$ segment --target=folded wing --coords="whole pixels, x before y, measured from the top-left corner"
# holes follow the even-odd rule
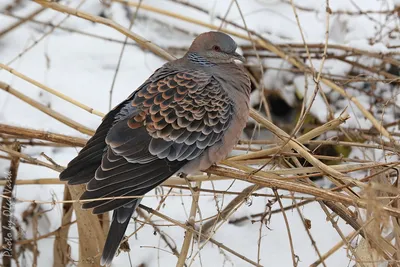
[[[105,139],[106,147],[101,156],[101,164],[88,184],[82,199],[109,198],[102,200],[87,202],[82,206],[86,208],[94,208],[94,213],[102,213],[131,203],[134,199],[127,197],[143,195],[164,181],[181,168],[189,161],[196,159],[209,147],[221,141],[224,132],[229,126],[233,111],[231,101],[215,79],[207,73],[197,70],[188,70],[169,75],[161,79],[153,81],[139,90],[129,102],[122,107],[116,120],[107,134]],[[109,199],[122,196],[127,198]]]

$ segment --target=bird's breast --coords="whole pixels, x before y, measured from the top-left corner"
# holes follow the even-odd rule
[[[225,89],[227,92],[232,103],[233,110],[232,113],[232,118],[229,126],[225,132],[220,142],[205,150],[199,158],[192,161],[183,168],[182,167],[181,172],[186,173],[192,173],[198,171],[207,169],[212,165],[226,158],[237,143],[246,124],[249,113],[249,93],[250,89],[249,84],[244,82],[240,83],[225,84]],[[242,87],[248,86],[248,88],[244,88]],[[238,88],[239,85],[243,88]]]

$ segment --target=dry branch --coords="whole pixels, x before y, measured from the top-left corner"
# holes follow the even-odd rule
[[[222,249],[227,251],[247,262],[254,266],[257,266],[262,267],[262,266],[242,255],[231,249],[225,245],[213,239],[208,237],[194,229],[192,226],[189,226],[171,218],[153,209],[148,207],[141,204],[138,206],[142,209],[143,209],[149,213],[153,214],[163,219],[171,222],[175,225],[177,225],[184,229],[189,231],[196,235],[200,235],[202,239],[203,238],[207,238],[209,241]]]
[[[74,121],[60,113],[59,113],[40,103],[30,98],[16,90],[7,84],[0,81],[0,89],[2,89],[7,92],[15,96],[30,105],[65,124],[85,134],[91,135],[95,134],[93,130],[88,128],[85,126]]]
[[[368,204],[366,200],[352,198],[346,195],[339,193],[332,192],[328,190],[310,186],[304,184],[286,181],[271,178],[267,179],[263,177],[255,175],[250,175],[244,172],[220,167],[213,166],[208,169],[207,173],[223,176],[227,176],[256,184],[270,188],[282,189],[294,192],[308,194],[317,197],[317,199],[340,202],[347,205],[356,206],[363,209],[367,208]],[[397,217],[400,216],[400,209],[396,209],[391,207],[383,206],[377,207],[388,214],[388,215]]]
[[[4,69],[9,72],[22,79],[58,97],[80,108],[98,116],[103,117],[104,117],[105,114],[95,110],[61,93],[27,76],[4,64],[0,63],[0,69]]]
[[[33,18],[43,12],[47,8],[39,8],[30,13],[30,14],[19,21],[11,25],[0,32],[0,38],[4,35],[14,30],[18,27],[27,22],[28,21],[32,20]],[[1,65],[0,67],[1,69]]]
[[[296,139],[296,142],[303,143],[323,134],[324,133],[337,128],[340,124],[345,123],[346,120],[349,119],[349,115],[345,112],[338,117],[332,120],[319,127],[315,128],[301,136]],[[241,160],[258,158],[263,157],[274,154],[280,151],[285,151],[286,145],[284,147],[278,146],[260,151],[258,152],[250,153],[246,155],[241,155],[229,158],[229,160]],[[251,115],[254,119],[254,117],[260,118],[259,117],[254,110]]]
[[[69,136],[55,133],[22,127],[8,125],[0,123],[0,133],[9,134],[7,135],[14,136],[20,138],[36,139],[49,141],[62,144],[73,146],[83,147],[87,143],[87,139],[76,137]]]
[[[73,210],[73,205],[69,203],[66,203],[62,205],[63,214],[61,220],[61,225],[67,225],[66,227],[60,228],[56,235],[54,242],[53,249],[53,256],[54,258],[53,267],[65,267],[70,261],[70,247],[67,242],[68,238],[69,227],[71,222]],[[67,185],[65,186],[64,193],[64,200],[71,200],[71,195]]]
[[[79,243],[79,260],[78,267],[85,267],[100,266],[100,256],[104,245],[105,239],[105,235],[99,220],[97,216],[92,214],[87,210],[83,210],[81,207],[81,203],[75,201],[73,205],[75,211],[78,223]],[[78,185],[74,186],[68,186],[72,199],[79,199],[85,190],[85,185]]]
[[[186,258],[189,250],[190,244],[192,240],[193,232],[189,231],[186,231],[180,254],[178,261],[176,265],[178,267],[183,267],[185,264]],[[188,221],[187,220],[187,225],[190,227],[194,227],[194,223],[198,206],[199,196],[200,196],[200,192],[194,192],[192,197],[192,201],[191,208]],[[196,185],[196,189],[201,187],[201,182],[197,182]]]
[[[174,256],[175,255],[179,260],[180,254],[177,249],[175,244],[172,243],[169,237],[165,235],[159,227],[151,220],[150,216],[149,216],[140,209],[137,209],[137,211],[138,215],[142,217],[148,223],[152,226],[155,231],[159,234],[162,239],[167,245],[171,250]]]
[[[85,19],[93,22],[102,24],[110,27],[115,29],[136,42],[142,47],[147,49],[159,56],[168,60],[176,59],[165,51],[156,45],[136,34],[135,34],[119,24],[109,19],[98,16],[93,15],[86,12],[77,10],[57,3],[52,1],[38,0],[32,0],[41,5],[58,11],[63,13],[67,13],[71,15]]]

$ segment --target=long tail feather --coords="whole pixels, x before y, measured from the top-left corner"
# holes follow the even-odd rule
[[[113,217],[112,221],[106,241],[104,247],[102,257],[100,262],[102,266],[109,266],[111,263],[123,238],[125,233],[131,217],[134,211],[139,203],[136,200],[130,204],[129,207],[121,207],[113,211]]]

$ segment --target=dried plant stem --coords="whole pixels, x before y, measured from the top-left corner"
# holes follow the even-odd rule
[[[292,197],[293,197],[292,201],[294,202],[293,207],[294,205],[302,222],[306,232],[308,236],[315,251],[324,267],[328,267],[327,266],[322,256],[315,240],[309,228],[308,221],[304,216],[301,211],[300,209],[300,205],[298,203],[295,199],[293,192],[290,192]],[[280,210],[284,211],[288,208],[286,207]],[[282,198],[282,196],[279,197]]]
[[[300,183],[285,181],[278,179],[270,178],[266,179],[263,177],[255,175],[250,175],[245,172],[229,169],[216,166],[212,166],[206,172],[211,174],[227,176],[238,179],[257,184],[261,186],[272,188],[282,189],[290,191],[312,195],[322,200],[333,201],[340,202],[347,205],[355,206],[365,209],[368,205],[366,201],[361,199],[352,198],[346,195],[315,187],[310,186]],[[381,206],[378,208],[392,216],[400,216],[400,210],[390,207],[385,206]]]
[[[14,30],[15,29],[28,21],[31,21],[34,17],[43,12],[46,8],[39,8],[37,9],[36,9],[28,15],[19,21],[11,25],[0,32],[0,38],[4,35]]]
[[[232,177],[254,183],[258,185],[273,188],[282,189],[295,192],[309,194],[321,199],[329,201],[336,201],[351,205],[355,205],[361,208],[367,208],[367,203],[360,199],[353,199],[341,194],[297,183],[277,179],[270,177],[267,179],[261,176],[253,175],[248,175],[247,173],[230,169],[219,167],[212,167],[206,172],[220,176]],[[28,156],[0,146],[0,149],[12,155],[16,155],[20,157],[41,165],[60,171],[60,169],[52,165],[41,162]],[[394,208],[383,206],[381,209],[389,214],[393,216],[400,216],[400,210]],[[69,202],[77,203],[82,201],[73,200]],[[119,199],[117,198],[101,198],[104,199]],[[120,197],[124,199],[129,197]],[[92,201],[95,199],[91,199],[87,201]],[[58,203],[67,203],[63,201]],[[3,195],[1,197],[7,197]],[[42,203],[48,203],[47,201]],[[18,199],[20,201],[24,200]]]
[[[182,223],[167,216],[153,209],[148,207],[141,204],[140,203],[139,207],[147,211],[147,212],[155,215],[174,224],[175,225],[179,226],[184,229],[189,231],[196,235],[200,235],[203,238],[208,238],[210,242],[214,244],[220,248],[232,254],[249,263],[254,266],[258,266],[262,267],[262,266],[242,255],[233,250],[212,238],[210,238],[199,232],[192,227]]]
[[[183,267],[185,264],[191,241],[192,241],[193,233],[192,231],[185,231],[185,235],[180,254],[178,261],[176,265],[178,267]],[[198,207],[198,203],[200,195],[200,191],[195,191],[192,197],[192,201],[191,208],[188,221],[187,220],[187,225],[190,227],[194,227],[194,223],[196,218],[196,212]],[[201,182],[197,182],[196,184],[196,188],[201,188]]]
[[[15,96],[30,105],[45,113],[50,116],[67,125],[85,134],[92,135],[94,134],[94,131],[81,124],[78,123],[63,115],[32,99],[23,94],[9,86],[8,84],[1,82],[0,83],[0,89],[2,89],[7,92]]]
[[[3,69],[28,82],[48,92],[68,102],[95,115],[102,117],[106,116],[105,115],[105,114],[95,110],[61,93],[56,90],[49,87],[43,84],[42,84],[35,80],[15,70],[8,66],[1,63],[0,64],[0,69]]]
[[[352,215],[345,206],[340,203],[336,203],[329,201],[324,201],[319,203],[322,205],[328,207],[343,219],[347,223],[353,227],[353,228],[361,234],[361,236],[370,242],[373,247],[383,255],[385,259],[391,259],[393,254],[396,252],[396,248],[389,242],[381,236],[376,234],[366,227],[367,223],[366,222],[363,226],[362,222],[353,216]]]
[[[306,108],[306,104],[308,99],[306,97],[308,88],[306,84],[303,100],[300,117],[296,124],[295,128],[292,135],[298,132],[305,121],[306,117],[309,113],[318,93],[319,93],[324,101],[329,113],[329,117],[333,118],[333,112],[329,104],[325,94],[321,89],[320,82],[321,74],[325,62],[327,46],[329,38],[329,12],[326,12],[326,24],[325,43],[324,50],[318,74],[316,73],[304,35],[298,15],[295,7],[292,0],[291,1],[292,7],[299,30],[309,62],[311,72],[315,86],[313,94]],[[329,4],[328,0],[326,0],[326,10],[329,11]],[[307,73],[308,69],[305,69],[304,75],[306,80],[307,78],[306,72]]]
[[[337,232],[343,241],[346,245],[347,248],[352,252],[355,257],[357,257],[357,256],[353,247],[350,245],[345,236],[339,227],[336,220],[332,217],[324,203],[320,202],[318,203],[320,204],[322,209],[331,223],[333,227]]]
[[[308,141],[324,133],[337,128],[340,124],[344,123],[348,118],[349,120],[349,115],[344,111],[339,117],[332,120],[314,129],[297,138],[296,141],[299,143],[303,143]],[[283,149],[284,152],[286,146],[283,148],[278,146],[257,152],[250,153],[245,155],[241,155],[229,158],[229,160],[241,160],[257,158],[263,157],[274,154]]]
[[[62,24],[65,20],[69,18],[69,15],[68,15],[65,17],[59,22],[55,25],[52,25],[50,30],[42,35],[39,39],[34,40],[32,44],[25,49],[10,61],[6,63],[8,64],[6,65],[10,65],[18,59],[22,57],[23,55],[29,51],[39,43],[52,33],[53,33],[56,28]],[[81,0],[79,4],[78,3],[77,8],[78,8],[87,0]]]
[[[292,261],[294,267],[298,266],[297,265],[297,263],[296,256],[294,250],[293,242],[291,234],[291,232],[288,220],[285,212],[283,208],[282,201],[281,203],[280,197],[276,189],[273,189],[275,196],[278,201],[285,223],[287,231],[290,246]]]
[[[59,228],[53,231],[43,235],[39,236],[35,239],[26,239],[16,242],[17,245],[24,245],[29,244],[33,242],[48,238],[49,237],[56,235],[62,229],[66,227],[71,227],[69,226],[77,222],[76,220],[69,223],[70,224],[60,226]]]
[[[12,143],[13,141],[8,140],[4,140],[5,139],[6,139],[18,140],[20,142],[21,146],[28,146],[47,147],[68,147],[68,145],[64,144],[55,143],[49,142],[43,142],[39,141],[25,140],[14,137],[8,136],[10,137],[4,136],[4,138],[3,140],[1,140],[0,139],[0,144],[7,145],[13,144]]]
[[[315,187],[310,186],[300,183],[298,183],[271,178],[266,179],[263,177],[255,175],[248,175],[248,173],[231,169],[214,166],[208,169],[207,172],[213,174],[226,176],[246,181],[270,188],[275,188],[312,195],[321,200],[333,201],[340,202],[346,205],[356,206],[365,209],[367,206],[367,201],[360,199],[353,199],[346,195]],[[88,201],[114,199],[122,199],[135,198],[139,196],[134,196],[130,197],[119,197],[95,199],[82,200],[60,201],[55,201],[51,202],[47,201],[33,201],[37,203],[82,203]],[[395,208],[384,206],[379,206],[378,208],[392,216],[400,216],[400,210]],[[28,201],[19,198],[15,200],[23,202]],[[1,195],[1,197],[7,198],[7,196]]]
[[[395,162],[381,163],[363,163],[343,165],[344,164],[336,165],[328,165],[333,169],[340,172],[344,173],[351,172],[362,170],[378,168],[384,166],[389,166],[393,167],[393,165],[400,164],[400,160]],[[298,168],[293,168],[273,170],[266,170],[261,173],[271,174],[270,173],[277,175],[296,175],[306,173],[316,173],[317,171],[318,175],[323,175],[318,168],[314,167],[296,167]],[[297,176],[293,176],[289,177],[280,177],[280,179],[286,180],[302,178]],[[228,161],[223,161],[223,163],[227,162],[227,165],[234,166]],[[242,166],[244,165],[238,164],[237,166]]]
[[[228,215],[239,205],[253,192],[261,188],[263,188],[257,185],[252,185],[247,187],[238,195],[231,201],[228,204],[219,214],[212,219],[204,223],[201,231],[207,235],[209,235],[212,230],[216,225],[216,224],[222,220],[226,220],[228,219]]]
[[[60,228],[55,237],[53,248],[53,256],[54,258],[53,267],[66,267],[70,260],[69,250],[70,251],[68,243],[68,234],[71,223],[72,216],[73,210],[73,205],[70,203],[64,203],[62,206],[63,214],[61,220],[61,225],[65,225],[65,227]],[[65,186],[64,193],[64,200],[72,200],[71,195],[67,185]]]
[[[226,190],[206,189],[195,189],[201,192],[205,192],[218,194],[225,195],[239,195],[243,192],[241,191],[232,191]],[[292,200],[295,199],[307,201],[310,200],[310,201],[314,201],[317,199],[313,197],[309,197],[286,195],[281,195],[279,196],[283,199],[288,199]],[[274,197],[274,195],[272,194],[258,193],[250,193],[249,196],[260,197]],[[172,186],[170,187],[185,190],[191,190],[191,188],[183,186]],[[217,216],[212,216],[207,218],[203,219],[203,221],[210,219]],[[253,215],[257,217],[259,215]],[[198,221],[199,220],[195,221],[198,222]]]
[[[179,260],[180,254],[176,247],[176,245],[171,242],[170,238],[167,237],[155,223],[151,220],[150,216],[149,216],[140,209],[137,209],[137,211],[138,215],[142,217],[148,223],[152,226],[155,231],[159,234],[161,238],[167,245],[171,250],[174,256],[175,255]]]
[[[123,44],[125,42],[124,41],[99,35],[68,27],[58,26],[55,25],[51,22],[45,22],[33,19],[32,19],[28,22],[32,22],[37,24],[54,28],[56,27],[57,29],[72,33],[76,33],[82,35],[94,38],[111,42]],[[0,14],[18,19],[24,19],[24,18],[15,14],[12,14],[0,11]],[[132,42],[128,42],[127,45],[132,46],[137,46],[137,44]]]
[[[22,127],[8,125],[0,123],[0,133],[6,134],[20,138],[36,139],[49,141],[62,144],[73,146],[83,147],[87,143],[87,139],[65,135],[44,131]]]
[[[175,58],[156,45],[136,34],[135,34],[119,24],[109,19],[98,16],[93,15],[86,12],[82,11],[59,4],[57,2],[42,0],[32,0],[35,2],[43,6],[65,13],[91,21],[105,25],[115,29],[116,30],[127,36],[131,39],[137,42],[140,46],[149,50],[155,54],[159,56],[168,60],[172,60]]]
[[[251,108],[250,114],[256,121],[264,126],[278,137],[287,142],[290,147],[295,150],[314,166],[329,175],[328,177],[332,177],[331,181],[340,187],[342,181],[347,181],[356,184],[362,188],[366,185],[358,181],[345,176],[341,173],[326,165],[314,157],[299,143],[289,139],[290,138],[288,134],[263,117]],[[357,196],[357,194],[351,191],[351,189],[347,190],[345,189],[352,197]]]
[[[81,203],[75,201],[73,205],[78,223],[79,243],[79,260],[78,267],[85,267],[100,266],[100,251],[102,251],[105,241],[105,237],[103,229],[97,216],[92,214],[89,210],[83,210],[81,207]],[[79,199],[86,189],[85,185],[79,185],[75,186],[68,186],[72,199]]]
[[[111,86],[109,93],[109,110],[111,110],[112,106],[113,92],[115,84],[122,60],[123,55],[125,50],[128,39],[128,38],[126,35],[124,42],[119,56],[118,61],[113,78]],[[139,0],[139,4],[136,8],[135,12],[133,16],[130,20],[129,30],[130,32],[133,26],[139,10],[140,9],[140,5],[142,2],[142,0]]]
[[[33,164],[42,166],[58,171],[62,171],[64,168],[56,166],[52,164],[49,164],[45,162],[39,160],[35,158],[31,157],[27,155],[13,150],[5,146],[1,145],[0,146],[0,150],[9,154],[13,157],[18,157],[24,159]]]
[[[311,242],[311,243],[319,258],[320,260],[321,258],[321,254],[313,237],[309,229],[309,225],[303,215],[299,207],[301,206],[297,203],[297,202],[294,197],[294,193],[290,191],[291,196],[293,197],[292,202],[295,203],[291,206],[295,206],[295,207],[302,222],[306,232]],[[298,159],[293,157],[292,156],[293,163],[294,161],[295,166],[292,166],[289,162],[284,165],[290,166],[297,169],[297,168],[301,168],[302,166]],[[306,179],[305,182],[311,186],[317,186],[310,180],[312,179]],[[281,197],[277,200],[279,200],[280,207],[282,212],[285,210],[282,206],[280,199]],[[326,263],[322,260],[322,264],[326,267]],[[274,192],[276,195],[277,193],[275,193],[276,190]]]
[[[59,178],[39,178],[35,179],[27,179],[17,180],[15,184],[18,185],[37,185],[39,184],[44,185],[61,184],[61,185],[66,183],[64,182],[59,180]],[[188,177],[188,180],[192,182],[207,181],[211,181],[226,180],[230,178],[228,178],[216,176],[212,176],[211,178],[207,178],[209,177],[205,175],[200,175],[198,176],[194,176]],[[162,186],[169,186],[186,185],[186,182],[181,179],[182,178],[175,177],[171,177],[163,183],[162,182]],[[6,181],[4,181],[0,180],[0,186],[2,186],[6,185]],[[53,167],[50,167],[56,171],[60,171],[64,168],[63,167],[59,169]],[[37,165],[41,165],[45,162],[38,161],[41,163],[39,164],[34,164]],[[31,160],[35,160],[37,159],[31,158],[29,159]],[[9,152],[9,150],[5,150],[4,152]],[[49,167],[52,165],[49,165],[45,167]],[[2,150],[2,147],[0,147],[0,150]],[[19,154],[15,154],[13,155],[18,155],[19,157]],[[26,154],[25,157],[29,157]]]
[[[330,249],[324,254],[321,256],[322,257],[310,265],[310,267],[316,267],[321,264],[321,263],[332,255],[339,249],[344,245],[345,245],[345,241],[343,240],[341,240]],[[348,242],[353,239],[356,234],[354,231],[347,235],[345,239]]]

